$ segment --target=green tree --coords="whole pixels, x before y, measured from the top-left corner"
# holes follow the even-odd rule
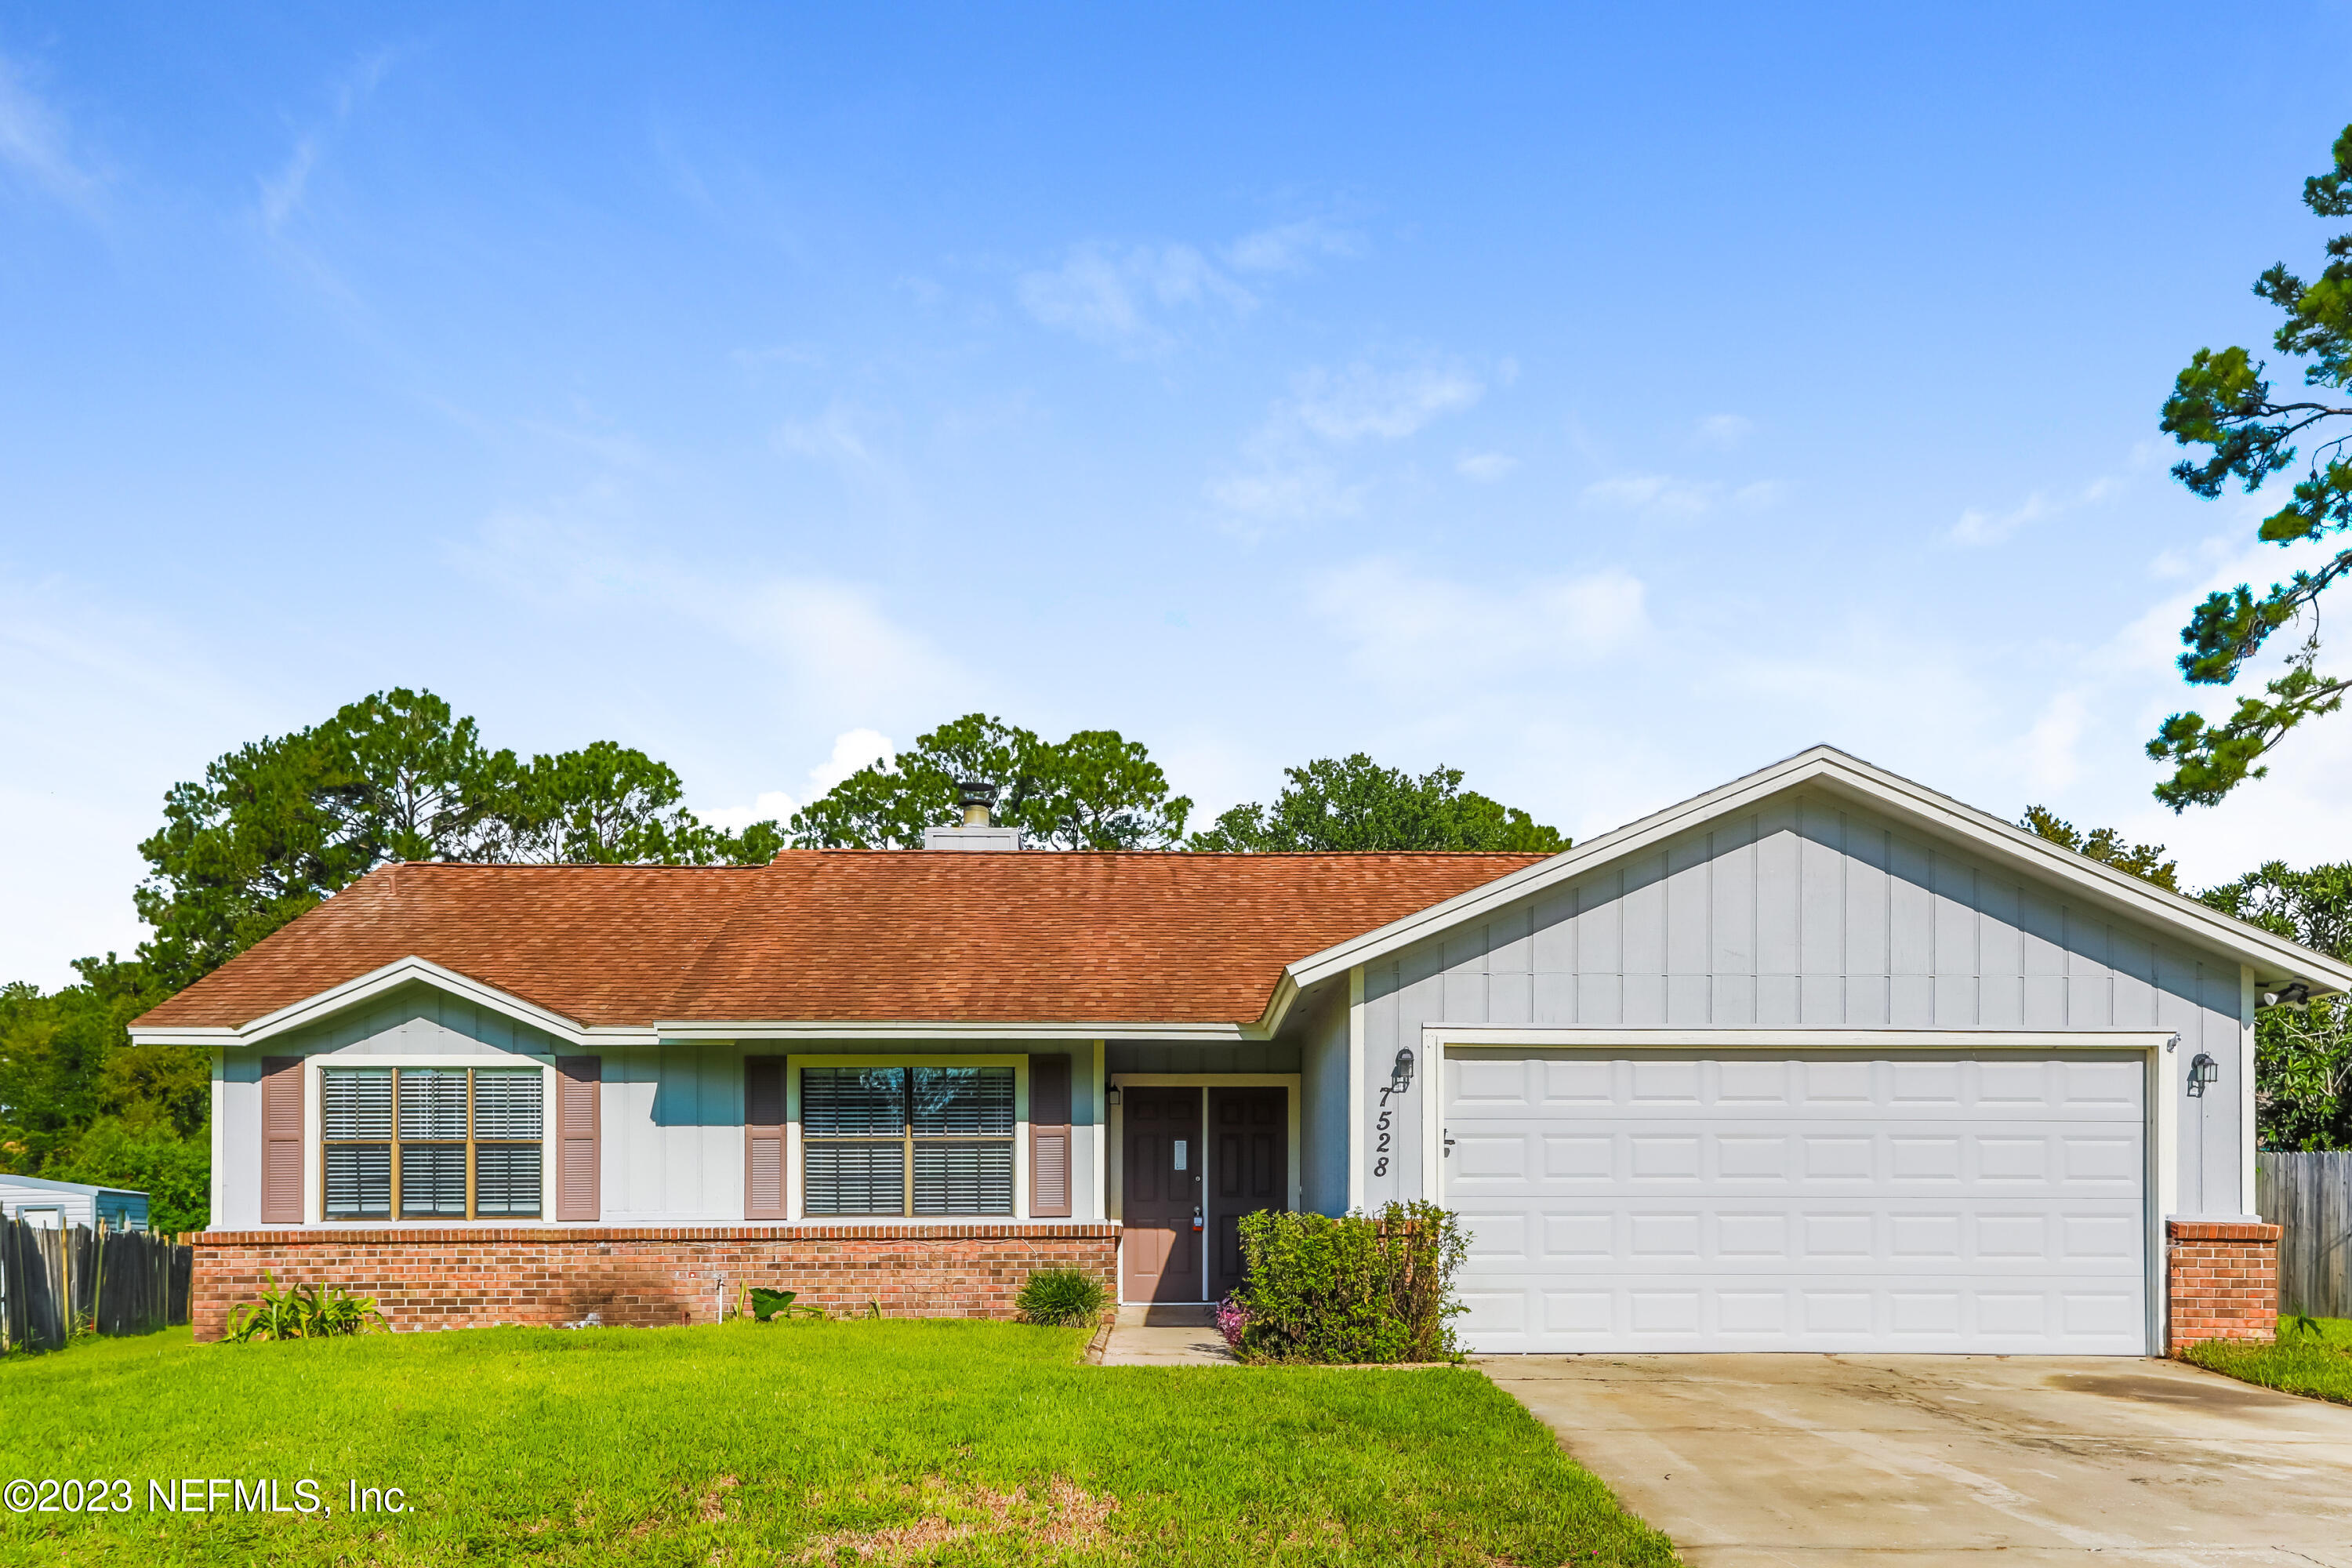
[[[2294,1151],[2352,1151],[2352,1001],[2336,996],[2315,999],[2304,1006],[2263,1006],[2256,1015],[2256,1107],[2258,1144],[2263,1148]],[[2300,872],[2273,861],[2254,872],[2200,895],[2204,903],[2303,944],[2340,958],[2352,957],[2352,864],[2321,865]]]
[[[2163,845],[2129,844],[2113,828],[2100,827],[2085,835],[2045,807],[2029,806],[2018,825],[2044,839],[2177,893],[2181,891],[2177,879],[2177,863],[2168,858]]]
[[[139,954],[166,991],[185,986],[375,867],[391,860],[589,861],[606,863],[760,863],[782,845],[782,829],[769,821],[734,834],[702,824],[677,804],[684,791],[674,771],[642,752],[608,741],[520,764],[512,752],[484,747],[475,722],[430,692],[395,689],[345,706],[321,725],[250,743],[210,763],[201,781],[177,784],[166,795],[163,826],[140,847],[150,871],[133,896],[139,913],[154,931]]]
[[[782,831],[772,820],[753,825],[737,835],[703,824],[678,804],[685,792],[675,771],[644,752],[599,741],[573,752],[538,756],[506,778],[494,810],[494,829],[479,858],[535,863],[668,864],[761,863],[782,846]]]
[[[1343,759],[1321,759],[1285,770],[1288,782],[1271,806],[1248,802],[1222,813],[1210,828],[1192,837],[1189,847],[1204,852],[1406,851],[1493,851],[1551,854],[1571,847],[1569,837],[1534,821],[1529,814],[1462,789],[1463,772],[1442,765],[1417,778],[1402,770],[1382,767],[1360,752]]]
[[[81,982],[49,994],[22,984],[0,987],[0,1171],[135,1188],[150,1194],[152,1225],[162,1230],[201,1228],[207,1219],[210,1063],[206,1053],[189,1047],[130,1046],[123,1026],[161,995],[142,966],[115,959],[80,961]]]
[[[922,735],[906,751],[860,769],[792,818],[792,841],[804,847],[919,848],[927,827],[953,826],[963,820],[958,788],[961,780],[984,781],[994,789],[993,820],[1022,828],[1025,843],[1045,848],[1108,850],[1170,847],[1180,842],[1192,802],[1171,794],[1165,774],[1140,742],[1128,742],[1115,731],[1081,731],[1056,743],[990,715],[973,713],[955,720]]]
[[[2247,584],[2209,595],[2182,631],[2179,668],[2191,684],[2231,686],[2277,632],[2307,620],[2308,632],[2260,696],[2242,695],[2228,720],[2212,724],[2194,711],[2170,715],[2147,750],[2175,768],[2155,794],[2175,810],[2219,802],[2236,785],[2268,770],[2258,761],[2305,720],[2340,709],[2352,679],[2319,673],[2316,600],[2352,568],[2352,550],[2341,550],[2330,560],[2255,596]],[[2311,454],[2286,505],[2262,521],[2257,537],[2281,546],[2340,536],[2352,527],[2352,401],[2324,395],[2275,395],[2264,364],[2236,347],[2197,351],[2163,407],[2161,428],[2183,446],[2209,447],[2210,457],[2177,463],[2172,475],[2199,496],[2211,499],[2234,479],[2249,494],[2296,463],[2298,441],[2310,441]],[[2352,233],[2326,242],[2326,265],[2308,283],[2276,262],[2257,279],[2253,292],[2285,313],[2272,340],[2277,352],[2303,362],[2303,385],[2341,391],[2352,383]],[[2305,181],[2304,202],[2320,217],[2352,216],[2352,125],[2334,143],[2332,170]]]

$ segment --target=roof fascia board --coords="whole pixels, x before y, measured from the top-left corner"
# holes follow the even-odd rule
[[[213,1048],[238,1046],[242,1038],[240,1031],[232,1027],[206,1026],[156,1027],[143,1028],[133,1026],[128,1032],[132,1044],[138,1046],[166,1046]]]
[[[1825,746],[1807,751],[1373,931],[1296,962],[1286,972],[1302,988],[1412,944],[1435,931],[1474,919],[1777,795],[1811,784],[1824,786],[1918,825],[1932,834],[2016,864],[2153,924],[2190,934],[2200,942],[2256,965],[2266,975],[2293,974],[2326,990],[2352,990],[2352,967],[2055,845],[1960,803]]]
[[[240,1027],[211,1029],[175,1028],[133,1029],[133,1044],[194,1044],[217,1047],[249,1047],[382,996],[405,984],[424,984],[495,1011],[575,1046],[620,1035],[654,1040],[652,1030],[589,1028],[580,1023],[413,954],[258,1017]]]
[[[661,1042],[843,1040],[908,1041],[913,1040],[1183,1040],[1205,1043],[1240,1043],[1265,1037],[1259,1025],[1230,1023],[1052,1022],[835,1021],[746,1020],[742,1021],[670,1021],[657,1024],[648,1032]]]

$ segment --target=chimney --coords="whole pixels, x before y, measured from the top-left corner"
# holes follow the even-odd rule
[[[992,806],[998,791],[993,782],[986,779],[963,779],[956,782],[957,799],[963,815],[962,826],[931,826],[925,830],[923,847],[927,850],[973,851],[1019,851],[1022,847],[1020,830],[1015,826],[992,825]]]
[[[992,806],[996,792],[992,782],[978,779],[958,780],[957,787],[959,803],[962,809],[965,827],[987,827],[991,826]]]

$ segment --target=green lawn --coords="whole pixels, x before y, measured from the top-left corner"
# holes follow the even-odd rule
[[[2309,1327],[2300,1326],[2296,1320],[2282,1317],[2278,1342],[2270,1345],[2216,1340],[2194,1345],[2180,1353],[2191,1363],[2256,1384],[2312,1397],[2352,1405],[2352,1319],[2306,1319]]]
[[[1159,1563],[1671,1564],[1667,1541],[1625,1513],[1517,1405],[1473,1371],[1086,1367],[1076,1363],[1084,1332],[962,1321],[821,1322],[649,1331],[495,1330],[244,1346],[192,1344],[184,1330],[0,1362],[0,1478],[122,1478],[131,1481],[132,1512],[0,1514],[0,1563]],[[292,1508],[303,1477],[314,1479],[331,1515],[148,1512],[150,1479],[279,1479],[278,1501]],[[351,1514],[349,1481],[404,1489],[410,1513]]]

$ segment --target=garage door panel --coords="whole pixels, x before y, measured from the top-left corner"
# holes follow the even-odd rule
[[[1535,1134],[1528,1132],[1457,1135],[1450,1157],[1457,1166],[1456,1180],[1466,1190],[1475,1190],[1479,1184],[1501,1182],[1517,1184],[1528,1177],[1528,1152]]]
[[[1540,1099],[1546,1106],[1585,1105],[1608,1105],[1613,1100],[1612,1081],[1615,1064],[1605,1060],[1565,1060],[1549,1059],[1535,1064],[1540,1075]]]
[[[1779,1054],[1664,1061],[1540,1057],[1508,1065],[1543,1090],[1513,1110],[1496,1094],[1475,1104],[1450,1094],[1444,1110],[1456,1149],[1445,1164],[1446,1200],[1468,1219],[1474,1245],[1465,1277],[1465,1342],[1486,1351],[1906,1349],[2141,1354],[2146,1350],[2144,1151],[2139,1058],[1871,1060]]]

